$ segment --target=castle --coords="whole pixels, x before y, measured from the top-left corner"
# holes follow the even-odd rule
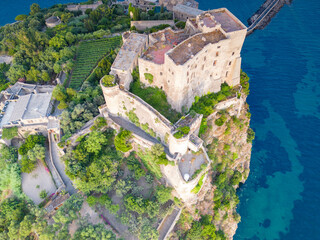
[[[181,198],[186,202],[191,203],[197,200],[196,195],[191,190],[197,185],[201,177],[204,182],[211,162],[203,146],[203,140],[198,137],[200,127],[203,115],[191,113],[181,118],[177,123],[172,123],[150,105],[129,91],[130,85],[133,79],[131,73],[135,67],[139,66],[140,81],[146,86],[158,87],[164,91],[170,104],[175,110],[182,112],[190,108],[196,96],[201,96],[211,92],[219,92],[223,83],[235,86],[240,83],[240,72],[241,60],[240,53],[246,34],[246,27],[226,9],[222,8],[201,13],[196,18],[188,19],[184,30],[175,31],[170,28],[148,35],[133,33],[123,33],[123,44],[111,68],[110,74],[115,76],[116,82],[105,84],[101,80],[101,86],[106,104],[100,107],[100,112],[107,120],[109,125],[119,130],[122,127],[131,131],[134,137],[133,141],[139,146],[148,148],[157,143],[162,144],[169,160],[173,161],[175,165],[161,166],[161,170],[169,183],[174,187]],[[216,109],[225,109],[232,105],[242,107],[242,99],[235,98],[222,102]],[[206,165],[198,176],[192,176],[199,170],[201,165]]]
[[[123,87],[128,90],[132,80],[131,73],[134,67],[139,66],[140,78],[141,82],[148,86],[155,86],[164,90],[167,96],[168,101],[175,110],[182,112],[183,108],[187,110],[191,107],[195,97],[204,95],[210,92],[219,92],[221,84],[225,82],[232,86],[240,84],[240,76],[241,58],[240,53],[246,34],[246,27],[234,16],[225,8],[218,9],[204,12],[193,19],[188,19],[184,30],[175,31],[170,28],[151,34],[147,39],[146,35],[133,33],[123,35],[124,44],[111,69],[111,73],[118,76]],[[130,46],[135,50],[129,50]],[[125,66],[130,64],[130,68]]]

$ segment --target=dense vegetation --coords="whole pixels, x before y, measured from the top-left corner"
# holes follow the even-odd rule
[[[93,69],[101,58],[106,55],[107,52],[120,46],[121,37],[112,37],[114,38],[100,39],[101,40],[84,41],[79,44],[79,46],[76,60],[75,65],[70,82],[70,87],[75,89],[79,89],[82,85]]]
[[[11,139],[17,136],[18,136],[18,127],[11,127],[9,128],[3,128],[2,133],[2,138],[5,139]]]
[[[28,15],[20,15],[16,18],[19,22],[9,25],[4,26],[0,28],[0,52],[14,57],[12,65],[9,70],[7,65],[1,65],[0,70],[0,88],[6,88],[8,84],[6,77],[13,83],[20,79],[24,79],[29,82],[46,82],[51,80],[55,75],[61,71],[70,72],[74,66],[74,59],[76,51],[76,46],[80,41],[85,40],[100,39],[113,33],[130,28],[130,18],[124,14],[124,8],[119,5],[114,5],[109,8],[108,1],[104,1],[105,3],[93,11],[89,10],[83,15],[81,11],[77,12],[71,12],[66,9],[66,5],[59,4],[46,9],[40,9],[39,4],[33,4]],[[54,28],[45,28],[45,20],[51,16],[57,16],[61,19],[62,23]],[[112,43],[109,47],[115,47]],[[95,63],[99,60],[99,56],[95,61]]]
[[[68,94],[68,88],[66,93],[67,94],[66,98],[68,103],[65,107],[68,107],[62,112],[61,117],[60,124],[64,134],[64,137],[61,139],[62,143],[74,133],[83,127],[85,123],[92,119],[99,114],[98,107],[104,103],[104,100],[100,86],[92,87],[90,82],[85,82],[82,87],[82,91],[78,92],[72,92],[72,94]],[[59,93],[65,94],[63,90]]]
[[[139,77],[139,73],[137,69],[135,69],[132,74],[133,78],[133,82],[131,86],[130,91],[141,98],[153,107],[169,120],[173,123],[174,123],[180,119],[181,115],[181,114],[172,109],[170,104],[168,103],[166,95],[164,91],[156,87],[145,87],[140,81]]]

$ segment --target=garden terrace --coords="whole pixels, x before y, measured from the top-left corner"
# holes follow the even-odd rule
[[[165,29],[165,30],[155,33],[151,35],[157,42],[148,48],[146,52],[144,53],[143,58],[147,60],[151,61],[157,64],[163,64],[164,62],[165,54],[170,50],[183,41],[188,38],[188,34],[187,36],[183,31],[179,31],[175,32],[170,28]]]
[[[198,34],[193,36],[182,43],[173,49],[168,55],[176,64],[182,65],[185,63],[199,52],[207,45],[216,43],[227,38],[226,37],[220,30],[215,30],[215,31],[207,33]]]
[[[75,66],[73,70],[72,75],[70,82],[70,87],[79,90],[84,82],[101,59],[110,51],[120,46],[121,37],[116,36],[118,37],[99,39],[101,40],[85,41],[81,42],[79,46]]]

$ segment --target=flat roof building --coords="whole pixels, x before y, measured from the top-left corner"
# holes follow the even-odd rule
[[[186,20],[189,18],[194,18],[200,14],[204,12],[203,11],[199,9],[189,6],[182,4],[177,4],[175,7],[174,5],[172,10],[174,14],[174,18],[182,20]]]
[[[138,58],[143,52],[146,48],[148,44],[148,36],[143,34],[125,32],[123,35],[123,45],[119,51],[115,60],[112,65],[110,74],[117,76],[119,81],[119,85],[123,86],[124,88],[128,90],[132,79],[131,73],[138,63]]]

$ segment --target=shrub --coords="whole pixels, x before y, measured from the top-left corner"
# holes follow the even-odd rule
[[[18,151],[20,155],[26,155],[30,149],[34,148],[36,144],[38,144],[44,146],[44,143],[46,138],[42,135],[29,135],[26,139],[24,144],[21,145]]]
[[[127,152],[132,149],[132,144],[128,142],[131,138],[132,133],[130,131],[122,129],[115,138],[114,141],[115,146],[117,150],[123,152]]]
[[[115,86],[114,79],[115,81],[115,76],[111,75],[105,75],[102,79],[101,81],[103,85],[103,86],[107,87],[111,87]]]
[[[186,24],[186,22],[182,21],[180,21],[175,24],[177,28],[184,29]]]
[[[203,184],[203,180],[205,175],[204,173],[200,178],[197,185],[191,190],[191,193],[197,194],[200,190]]]
[[[47,196],[47,191],[46,190],[42,190],[39,195],[41,199],[45,199]]]
[[[36,161],[34,161],[30,160],[27,156],[23,156],[21,160],[21,171],[27,173],[31,173],[36,167]]]
[[[5,139],[11,139],[17,136],[18,136],[18,127],[12,127],[10,128],[3,128],[2,134],[2,138]]]
[[[215,120],[215,124],[218,126],[222,126],[224,124],[227,119],[227,118],[225,114],[222,114],[221,117]]]
[[[97,118],[96,118],[93,125],[90,129],[91,130],[100,130],[102,128],[107,126],[107,123],[105,118],[103,117],[99,117]]]
[[[96,205],[96,204],[98,200],[96,197],[91,195],[92,196],[87,197],[87,199],[86,200],[89,206],[92,207],[95,205]]]
[[[187,135],[190,131],[190,127],[188,126],[182,126],[178,128],[177,127],[177,131],[174,135],[175,138],[179,139]]]
[[[164,91],[156,87],[146,87],[140,82],[139,77],[139,73],[137,69],[135,69],[132,73],[133,81],[130,87],[130,92],[131,92],[139,97],[149,104],[158,111],[169,120],[172,122],[176,122],[180,118],[181,114],[172,109],[170,104],[168,103],[166,95]]]
[[[247,133],[247,141],[248,143],[252,143],[253,139],[254,141],[255,136],[255,132],[250,128],[248,128]]]
[[[172,193],[172,188],[167,188],[162,185],[158,185],[155,194],[155,196],[159,203],[162,204],[166,202],[172,198],[171,191]]]
[[[154,83],[153,82],[153,78],[154,78],[152,74],[148,73],[144,73],[145,78],[149,83],[150,84]]]
[[[240,79],[240,83],[242,87],[242,91],[247,95],[249,95],[250,92],[249,87],[249,81],[250,79],[246,73],[241,70]]]

